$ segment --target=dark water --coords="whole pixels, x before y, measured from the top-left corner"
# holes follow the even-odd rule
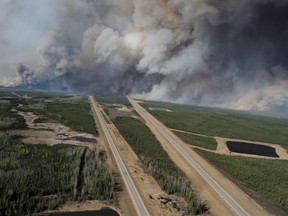
[[[52,216],[119,216],[119,214],[115,211],[109,208],[104,208],[104,209],[97,211],[91,211],[75,212],[58,213],[54,213],[50,215]]]
[[[255,144],[240,142],[236,142],[228,141],[227,144],[228,149],[232,152],[247,154],[257,155],[262,156],[274,157],[279,158],[278,154],[276,153],[276,149],[272,147],[268,146]]]
[[[77,141],[91,143],[95,143],[96,144],[97,143],[96,139],[92,138],[88,138],[80,136],[76,136],[72,137],[72,138]]]

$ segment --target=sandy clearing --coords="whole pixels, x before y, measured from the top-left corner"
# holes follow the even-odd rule
[[[121,108],[117,108],[118,111],[121,112],[126,112],[130,113],[133,111],[126,106],[122,105],[122,107]]]
[[[154,108],[150,107],[148,108],[152,111],[162,111],[171,112],[173,111],[168,109],[162,108]]]
[[[216,140],[218,144],[216,152],[224,154],[230,154],[230,150],[228,148],[226,144],[226,141],[219,137],[215,137]]]
[[[43,144],[51,146],[61,144],[72,145],[89,147],[90,148],[95,148],[97,144],[92,144],[88,142],[84,142],[75,140],[73,140],[75,136],[77,137],[79,136],[87,138],[89,138],[84,135],[82,133],[81,135],[76,132],[70,131],[66,133],[67,137],[63,138],[63,136],[58,136],[58,134],[54,132],[50,131],[32,130],[12,130],[7,133],[11,135],[17,135],[25,137],[21,139],[23,143],[28,144],[35,144],[33,145],[39,144]],[[72,138],[70,140],[68,136]],[[96,140],[95,136],[93,138]],[[91,138],[90,136],[88,137]]]
[[[190,179],[195,187],[195,188],[199,193],[202,200],[206,200],[211,209],[211,213],[214,215],[235,215],[235,214],[212,188],[208,184],[204,179],[189,166],[185,160],[181,157],[161,134],[155,128],[146,118],[140,111],[140,115],[146,120],[148,126],[157,137],[164,148],[168,153],[170,157],[178,166]],[[232,195],[237,202],[248,211],[249,215],[257,215],[266,216],[270,215],[267,211],[260,206],[239,188],[228,179],[224,176],[215,168],[204,159],[200,156],[192,149],[183,142],[171,131],[165,127],[162,123],[157,120],[158,124],[172,137],[177,141],[177,143],[183,147],[199,165],[205,168],[206,172],[218,182],[218,184],[225,188],[228,193]]]
[[[61,144],[84,146],[91,148],[96,147],[98,140],[93,134],[83,133],[71,130],[70,128],[59,123],[32,123],[39,117],[30,112],[18,112],[19,115],[23,116],[27,125],[29,129],[27,130],[12,130],[8,131],[9,134],[14,135],[18,135],[23,136],[22,141],[27,144],[44,144],[52,146],[54,145]]]
[[[106,201],[90,200],[91,201],[86,201],[81,203],[77,202],[71,202],[67,203],[55,210],[50,211],[46,211],[39,214],[34,214],[37,215],[44,215],[54,213],[70,212],[87,211],[96,211],[100,210],[104,208],[110,208],[118,212],[119,215],[122,216],[121,211],[118,207],[114,206],[113,203],[107,202]]]
[[[24,119],[26,123],[29,128],[33,128],[36,126],[33,124],[34,120],[38,118],[38,116],[33,114],[33,112],[20,112],[20,110],[17,114],[22,116]]]

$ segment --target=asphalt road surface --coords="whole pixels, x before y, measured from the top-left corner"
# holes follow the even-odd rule
[[[139,114],[143,114],[158,131],[173,147],[191,166],[192,167],[200,174],[203,178],[218,194],[221,198],[221,199],[225,201],[236,214],[240,216],[247,216],[249,215],[243,207],[230,195],[226,192],[224,188],[219,185],[198,163],[186,152],[184,148],[175,141],[165,130],[169,130],[166,127],[160,126],[156,119],[148,112],[136,102],[136,101],[129,98],[130,103],[132,104],[135,109]]]
[[[102,128],[106,137],[110,148],[112,152],[116,162],[121,175],[124,181],[129,193],[133,203],[136,211],[139,216],[148,216],[150,215],[138,191],[126,167],[117,149],[108,129],[107,124],[95,100],[91,95],[89,99],[96,114],[98,119],[99,119],[101,128]]]

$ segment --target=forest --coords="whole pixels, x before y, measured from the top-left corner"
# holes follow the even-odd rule
[[[282,118],[270,117],[257,115],[246,112],[228,110],[216,108],[211,108],[199,107],[188,105],[183,105],[168,103],[145,101],[142,105],[160,121],[170,128],[204,135],[230,138],[278,144],[288,147],[288,119]],[[149,107],[163,108],[171,110],[173,112],[169,112],[157,110],[150,110]]]
[[[44,145],[27,145],[20,142],[17,137],[11,137],[5,134],[0,134],[0,195],[0,215],[29,215],[35,212],[40,212],[49,209],[54,209],[60,205],[67,201],[81,201],[93,199],[104,200],[114,198],[115,181],[113,175],[107,168],[103,160],[102,153],[97,150],[92,150],[85,147],[79,147],[67,145],[57,145],[52,147]]]

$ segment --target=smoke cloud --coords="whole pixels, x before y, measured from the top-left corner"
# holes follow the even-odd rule
[[[0,85],[15,85],[32,88],[60,89],[93,94],[114,95],[131,95],[145,99],[162,100],[208,106],[217,106],[245,110],[273,110],[288,114],[288,37],[288,3],[284,0],[245,0],[241,1],[227,0],[101,0],[44,0],[37,2],[30,0],[24,2],[20,0],[0,0],[0,27],[1,31],[0,46],[2,52],[0,60],[2,78]],[[9,69],[14,65],[17,75]]]

